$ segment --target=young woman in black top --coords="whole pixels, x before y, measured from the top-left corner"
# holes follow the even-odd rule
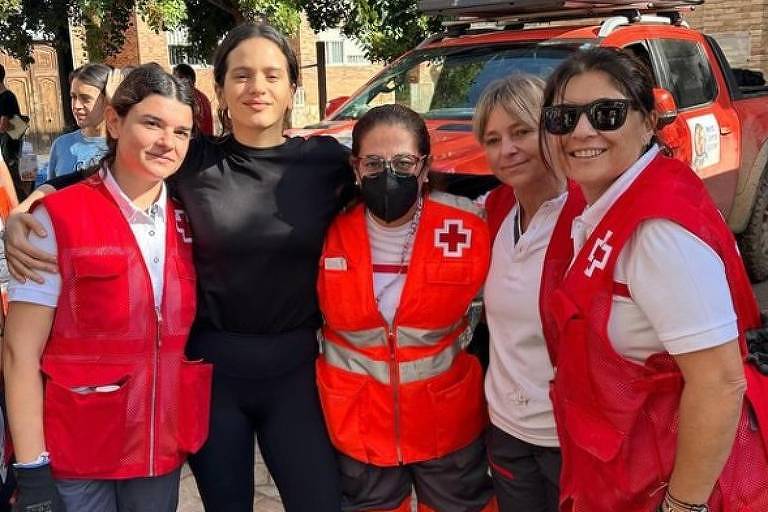
[[[314,361],[317,354],[316,331],[321,322],[315,291],[318,263],[326,228],[343,204],[347,190],[353,190],[353,178],[345,148],[329,137],[287,138],[283,135],[297,81],[297,60],[285,38],[269,26],[246,24],[231,30],[214,56],[214,73],[222,123],[228,134],[218,139],[198,138],[192,145],[182,167],[170,184],[187,211],[193,234],[199,294],[197,318],[187,346],[189,358],[201,358],[214,363],[210,432],[207,443],[190,461],[206,510],[217,512],[251,511],[253,502],[254,432],[266,463],[275,480],[287,512],[338,512],[341,506],[337,466],[320,409],[315,382]],[[42,257],[26,249],[21,228],[16,235],[8,234],[16,275],[28,275],[30,260],[20,252]]]

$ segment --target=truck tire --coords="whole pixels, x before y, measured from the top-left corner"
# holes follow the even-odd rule
[[[760,180],[748,226],[738,237],[739,247],[748,273],[753,283],[762,282],[768,278],[768,172],[764,172]]]

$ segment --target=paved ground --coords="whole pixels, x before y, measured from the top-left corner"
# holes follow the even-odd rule
[[[261,512],[283,512],[284,510],[273,482],[266,468],[257,452],[257,462],[255,468],[255,488],[254,511]],[[193,476],[185,465],[182,475],[178,512],[204,512]]]

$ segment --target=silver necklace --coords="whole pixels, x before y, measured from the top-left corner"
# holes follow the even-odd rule
[[[416,210],[410,224],[409,230],[403,245],[401,255],[399,268],[393,279],[383,286],[375,298],[377,305],[379,305],[382,297],[386,291],[390,289],[400,277],[402,275],[409,248],[412,242],[417,229],[423,205],[423,200],[421,196],[417,200]]]

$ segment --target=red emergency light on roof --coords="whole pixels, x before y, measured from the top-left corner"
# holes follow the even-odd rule
[[[688,7],[702,4],[705,0],[666,0],[648,1],[626,0],[519,0],[511,1],[477,0],[419,0],[419,9],[426,14],[435,16],[440,15],[486,18],[490,17],[524,15],[543,13],[552,11],[575,10],[601,10],[613,8],[622,9],[630,9],[642,11],[672,9],[683,7]]]

